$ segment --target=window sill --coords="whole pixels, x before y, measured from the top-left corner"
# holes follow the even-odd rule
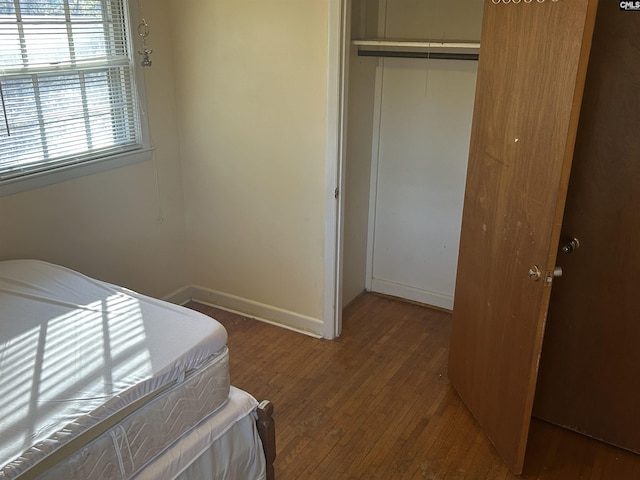
[[[0,182],[0,197],[11,195],[81,177],[103,172],[110,170],[143,162],[151,159],[153,154],[153,147],[144,147],[137,150],[115,154],[74,165],[67,166],[56,169],[32,174],[27,176],[10,179]]]

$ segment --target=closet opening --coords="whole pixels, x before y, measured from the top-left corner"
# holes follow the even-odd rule
[[[346,306],[365,291],[393,296],[447,310],[452,309],[473,106],[483,7],[483,0],[435,0],[420,2],[405,0],[352,0],[350,4],[346,68],[345,99],[344,178],[342,252],[342,306]]]

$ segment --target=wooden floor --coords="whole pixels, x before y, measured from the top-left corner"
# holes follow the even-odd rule
[[[520,478],[511,474],[459,399],[447,378],[447,348],[450,331],[450,314],[376,295],[363,295],[344,311],[342,336],[334,341],[320,340],[199,304],[188,305],[218,319],[228,329],[232,384],[249,392],[259,399],[268,399],[274,402],[277,438],[276,480],[397,479],[510,479],[515,478],[550,479],[640,479],[640,457],[540,421],[533,420],[524,474]]]

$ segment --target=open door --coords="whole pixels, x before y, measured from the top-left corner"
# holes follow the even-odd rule
[[[637,209],[640,204],[640,92],[637,87],[640,76],[640,64],[637,60],[640,19],[637,12],[622,11],[616,2],[601,2],[598,9],[573,165],[563,224],[563,236],[558,261],[564,270],[563,278],[556,283],[551,297],[533,415],[640,454],[640,417],[637,412],[640,401],[640,343],[638,285],[640,274],[640,216]]]
[[[449,365],[449,374],[452,384],[514,473],[522,472],[537,376],[538,363],[555,264],[563,212],[597,4],[597,0],[547,0],[525,1],[485,0],[483,26],[455,295]]]

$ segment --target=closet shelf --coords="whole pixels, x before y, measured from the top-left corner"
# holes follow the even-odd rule
[[[477,60],[480,48],[480,44],[476,42],[464,42],[448,41],[444,42],[430,41],[394,40],[382,39],[358,39],[351,42],[358,47],[358,56],[365,56],[394,57],[417,58],[454,59],[473,60]]]

